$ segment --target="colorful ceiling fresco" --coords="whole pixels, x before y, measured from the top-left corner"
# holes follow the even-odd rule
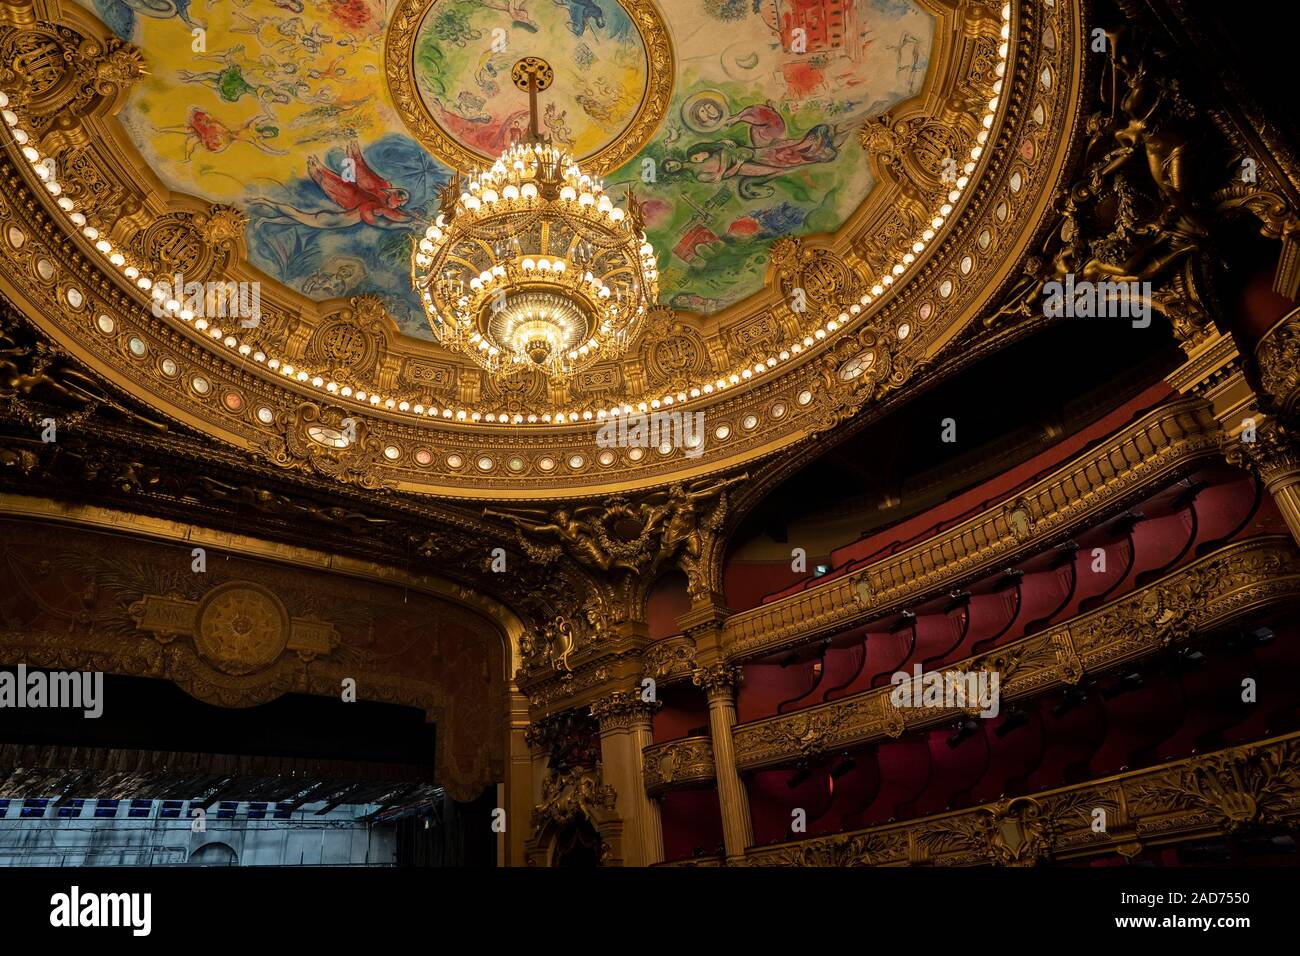
[[[423,106],[446,133],[479,156],[483,165],[489,165],[514,139],[528,131],[528,102],[511,80],[511,67],[520,58],[516,50],[526,45],[529,54],[543,57],[552,67],[556,79],[542,101],[541,129],[581,160],[617,141],[635,115],[646,89],[647,59],[644,42],[625,11],[615,3],[576,2],[561,4],[531,0],[480,3],[436,3],[428,8],[415,34],[413,57],[416,87]]]
[[[451,171],[413,137],[386,84],[384,50],[393,0],[83,0],[118,35],[144,49],[150,73],[135,89],[120,119],[148,163],[171,188],[245,209],[250,259],[266,273],[316,300],[370,292],[381,294],[403,332],[431,338],[409,283],[410,240],[436,213],[437,195]],[[777,236],[832,231],[857,207],[873,185],[867,159],[854,134],[863,121],[920,92],[928,67],[934,20],[907,0],[660,0],[677,68],[670,100],[646,147],[604,178],[611,194],[635,185],[659,259],[661,301],[683,310],[713,313],[763,288],[768,246]],[[509,80],[510,65],[524,55],[541,55],[556,67],[556,84],[542,96],[543,127],[582,155],[610,147],[642,108],[647,55],[642,34],[615,0],[431,0],[413,33],[413,74],[423,110],[465,148],[487,154],[526,117],[527,99]]]

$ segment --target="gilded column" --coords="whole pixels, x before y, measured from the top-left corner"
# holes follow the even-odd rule
[[[736,722],[735,691],[741,679],[740,670],[730,665],[719,663],[696,669],[692,675],[692,682],[705,691],[709,709],[711,734],[727,861],[743,859],[746,848],[753,842],[752,827],[747,794],[736,766],[732,729]]]
[[[534,755],[528,740],[529,716],[527,698],[517,690],[512,682],[508,702],[507,772],[505,793],[506,827],[505,839],[499,842],[498,865],[525,866],[525,844],[530,834],[532,808],[536,805]]]
[[[1242,428],[1229,441],[1224,450],[1226,459],[1234,465],[1248,468],[1256,473],[1274,499],[1295,540],[1300,544],[1300,443],[1295,434],[1279,421],[1262,415],[1255,419],[1247,419],[1247,427]]]
[[[616,809],[624,824],[623,835],[624,856],[628,865],[647,866],[663,861],[663,839],[658,802],[647,795],[644,782],[643,749],[652,742],[652,716],[657,704],[643,700],[638,690],[615,691],[591,705],[591,714],[599,721],[603,778],[615,788],[617,796]]]

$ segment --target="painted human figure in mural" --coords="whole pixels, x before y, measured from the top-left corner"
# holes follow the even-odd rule
[[[177,79],[183,83],[194,83],[209,87],[224,101],[234,103],[247,95],[263,101],[269,101],[284,105],[290,104],[292,98],[288,92],[266,83],[250,82],[246,75],[258,69],[255,65],[243,62],[245,49],[242,43],[219,55],[199,56],[195,58],[214,61],[222,65],[220,70],[197,72],[182,70],[177,72]]]
[[[596,31],[605,27],[605,18],[603,9],[593,0],[553,0],[558,6],[568,7],[570,15],[570,29],[574,36],[582,36],[587,29],[589,20],[594,24],[592,31],[593,35],[599,36]]]
[[[288,151],[273,147],[268,141],[277,138],[280,132],[275,119],[268,111],[263,111],[239,127],[231,127],[206,111],[192,106],[186,123],[182,125],[157,128],[159,133],[179,133],[185,135],[185,159],[189,161],[199,146],[212,153],[220,153],[236,142],[245,143],[271,155],[286,155]]]
[[[749,127],[751,146],[745,146],[726,138],[697,143],[687,149],[683,159],[664,160],[664,171],[670,175],[681,171],[689,173],[699,182],[719,183],[729,179],[738,179],[737,193],[746,199],[771,195],[773,191],[766,181],[806,165],[831,162],[837,158],[839,146],[847,132],[826,124],[817,124],[799,140],[785,139],[786,125],[783,118],[771,105],[750,106],[728,119],[727,127],[743,124]]]
[[[401,208],[409,199],[409,191],[395,186],[369,168],[357,141],[348,144],[346,161],[350,163],[349,175],[342,175],[324,165],[314,156],[309,157],[307,163],[308,175],[337,208],[314,211],[306,211],[287,203],[260,197],[252,201],[250,205],[270,208],[273,213],[263,217],[263,222],[295,222],[316,228],[343,228],[360,223],[375,226],[390,227],[410,222],[411,214]]]
[[[511,17],[512,25],[534,33],[538,32],[539,26],[527,10],[528,0],[479,0],[481,6],[508,13]]]

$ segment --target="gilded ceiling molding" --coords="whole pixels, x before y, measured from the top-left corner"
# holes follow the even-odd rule
[[[1300,734],[1291,734],[1054,790],[929,817],[746,851],[744,866],[1029,866],[1115,854],[1131,859],[1145,850],[1260,828],[1295,826],[1300,820]],[[1104,809],[1108,825],[1103,833],[1093,830],[1094,810]],[[718,865],[714,859],[682,861],[672,866]]]
[[[1295,598],[1300,592],[1300,557],[1285,536],[1269,536],[1232,544],[1095,611],[944,668],[947,673],[997,672],[1002,702],[1029,697],[1063,684],[1077,684],[1084,676],[1134,660],[1242,616],[1249,611]],[[891,702],[892,685],[816,706],[736,726],[734,732],[737,768],[747,771],[785,763],[943,723],[981,709],[977,703],[972,707],[897,707]]]
[[[62,350],[40,339],[33,328],[0,309],[0,419],[13,425],[0,444],[0,465],[8,487],[41,497],[58,488],[123,503],[125,508],[187,520],[197,514],[217,526],[239,527],[250,511],[258,516],[267,532],[310,546],[325,541],[334,551],[401,564],[436,561],[473,602],[476,590],[508,602],[530,625],[512,643],[516,664],[523,664],[519,649],[531,631],[558,616],[601,618],[599,600],[580,568],[567,557],[539,567],[511,549],[510,538],[489,524],[444,505],[373,494],[357,482],[347,487],[307,469],[285,471],[144,416],[135,401],[118,401],[115,393],[82,373]],[[494,574],[489,543],[494,540],[502,545],[513,574]],[[58,442],[40,441],[44,420],[57,421]]]
[[[714,760],[711,737],[689,737],[652,745],[643,751],[644,782],[647,793],[654,798],[672,789],[712,784],[715,776]]]
[[[928,595],[949,589],[1064,540],[1140,499],[1154,488],[1220,453],[1220,429],[1205,401],[1192,398],[1162,406],[1018,494],[921,543],[853,573],[726,618],[722,643],[729,661],[756,658],[906,607]]]
[[[190,425],[237,449],[260,450],[287,438],[285,422],[293,422],[298,442],[314,441],[293,418],[303,403],[336,407],[360,422],[382,451],[373,468],[378,480],[401,491],[457,497],[533,500],[643,489],[735,469],[834,425],[842,403],[813,364],[844,335],[858,336],[850,361],[870,350],[893,369],[892,389],[969,322],[1032,231],[1059,171],[1078,111],[1078,9],[1062,2],[1014,4],[1006,44],[997,33],[998,10],[978,4],[937,4],[935,71],[918,100],[896,108],[888,120],[890,165],[902,178],[933,178],[951,132],[974,128],[983,141],[968,185],[924,246],[897,283],[886,259],[907,245],[895,181],[887,177],[835,237],[807,237],[792,265],[812,307],[796,313],[782,294],[791,277],[775,276],[768,291],[707,321],[681,315],[679,345],[656,344],[620,369],[595,368],[567,395],[493,392],[475,371],[427,345],[400,337],[387,317],[367,329],[360,308],[308,302],[248,268],[231,211],[165,192],[128,146],[115,118],[94,114],[84,120],[93,142],[78,153],[59,152],[61,197],[86,213],[60,208],[15,146],[1,175],[10,183],[0,216],[8,224],[0,241],[0,286],[76,360],[153,407],[160,417]],[[218,278],[264,284],[261,325],[246,329],[152,315],[140,283],[173,273],[180,262]],[[593,436],[609,406],[666,410],[704,410],[709,438],[698,457],[637,446],[598,450]],[[53,0],[32,0],[32,9],[107,45],[102,26]],[[996,83],[1003,83],[986,125],[968,123],[977,100],[985,111]],[[16,89],[7,88],[18,124],[30,124]],[[316,335],[317,326],[340,318],[352,328]],[[288,449],[294,467],[314,468],[311,456]],[[851,369],[835,381],[861,396]],[[50,241],[62,232],[75,232],[70,241]]]

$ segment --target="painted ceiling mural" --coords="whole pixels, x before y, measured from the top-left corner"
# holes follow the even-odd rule
[[[413,138],[386,85],[382,50],[394,0],[81,0],[119,36],[144,49],[150,73],[135,89],[121,117],[126,130],[154,170],[171,188],[245,209],[250,258],[263,271],[314,299],[378,292],[404,333],[432,337],[409,283],[410,239],[436,215],[438,191],[452,172]],[[873,185],[866,156],[853,135],[862,122],[919,92],[927,72],[934,21],[908,0],[659,0],[677,63],[671,104],[653,137],[635,158],[605,176],[607,191],[636,187],[659,259],[661,300],[679,310],[716,312],[762,288],[768,245],[780,235],[834,231]],[[544,130],[582,156],[618,139],[645,96],[646,51],[641,36],[617,0],[432,0],[415,33],[412,66],[421,106],[446,133],[472,151],[491,155],[527,118],[527,100],[510,80],[510,66],[522,55],[541,55],[556,67],[556,84],[541,98]]]

